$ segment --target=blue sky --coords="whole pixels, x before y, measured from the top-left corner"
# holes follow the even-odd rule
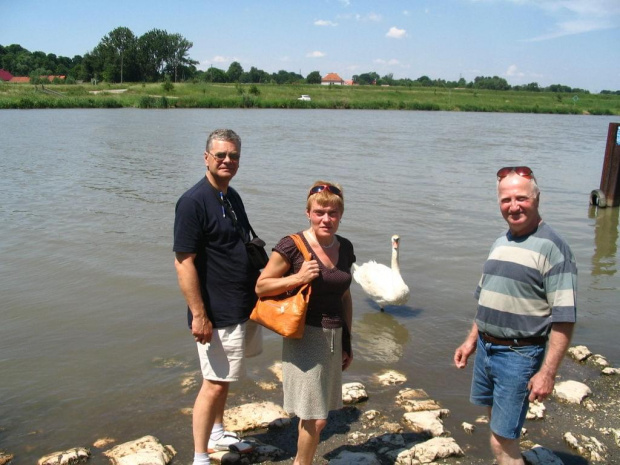
[[[458,80],[461,76],[470,82],[477,76],[501,76],[513,85],[535,82],[542,86],[561,84],[597,92],[601,90],[620,90],[620,0],[401,0],[377,1],[355,0],[260,1],[238,0],[134,0],[0,0],[0,45],[18,44],[30,50],[71,57],[91,51],[107,33],[120,26],[127,27],[137,36],[155,28],[181,34],[194,44],[188,55],[200,63],[199,68],[217,67],[226,70],[232,61],[238,61],[246,71],[253,66],[271,73],[282,70],[298,72],[304,76],[313,71],[338,73],[344,80],[354,75],[374,71],[383,76],[390,73],[396,78],[428,76],[432,79]]]

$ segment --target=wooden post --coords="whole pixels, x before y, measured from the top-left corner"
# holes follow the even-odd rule
[[[592,191],[590,198],[590,204],[602,207],[615,207],[620,205],[620,130],[619,132],[620,123],[609,123],[608,135],[600,185],[600,189]]]

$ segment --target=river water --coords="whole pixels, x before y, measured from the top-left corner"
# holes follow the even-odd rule
[[[151,433],[179,449],[178,463],[187,463],[191,454],[191,419],[179,411],[193,405],[196,389],[185,392],[180,382],[198,368],[193,342],[186,328],[184,303],[177,286],[171,249],[174,206],[178,197],[204,174],[202,154],[207,133],[218,127],[233,127],[243,139],[241,167],[232,185],[241,193],[255,231],[272,247],[282,235],[307,227],[304,211],[307,188],[318,178],[342,183],[347,207],[339,233],[353,241],[359,263],[372,259],[389,264],[391,234],[401,235],[401,271],[412,292],[408,305],[380,312],[353,282],[355,361],[344,380],[366,382],[372,399],[394,396],[373,383],[373,375],[388,367],[406,374],[408,387],[422,388],[451,411],[456,426],[481,412],[467,404],[471,370],[457,371],[452,365],[452,352],[465,336],[476,308],[473,293],[491,243],[505,228],[495,197],[495,172],[500,166],[522,164],[532,167],[540,182],[542,217],[569,242],[579,266],[579,319],[574,341],[608,357],[613,366],[620,364],[618,294],[618,209],[595,209],[588,206],[589,192],[599,187],[609,121],[618,121],[618,117],[375,111],[261,110],[106,110],[2,111],[0,155],[0,447],[16,455],[18,463],[32,463],[47,452],[91,443],[106,435],[123,442]],[[252,360],[249,380],[232,387],[231,403],[262,396],[254,382],[274,379],[267,367],[279,359],[280,340],[266,334],[264,354]]]

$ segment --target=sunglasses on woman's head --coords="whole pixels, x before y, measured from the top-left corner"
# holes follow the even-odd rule
[[[317,185],[310,189],[308,196],[308,198],[312,195],[318,193],[322,192],[322,191],[327,189],[330,192],[342,198],[342,191],[338,188],[332,185]]]
[[[497,179],[500,180],[504,178],[510,174],[510,173],[514,172],[520,176],[528,179],[532,179],[533,175],[533,171],[529,167],[525,166],[518,166],[514,167],[504,167],[497,171]]]

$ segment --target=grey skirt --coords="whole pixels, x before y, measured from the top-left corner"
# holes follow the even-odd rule
[[[342,408],[342,328],[334,329],[306,326],[302,340],[283,338],[282,368],[283,376],[284,408],[289,414],[293,414],[304,420],[311,419],[327,419],[329,411]]]

